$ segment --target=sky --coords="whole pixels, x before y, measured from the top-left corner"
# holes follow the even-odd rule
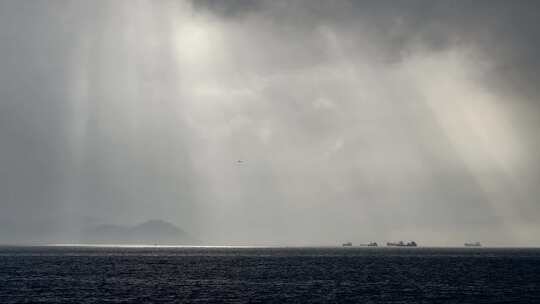
[[[356,243],[414,240],[422,245],[451,246],[474,240],[497,246],[538,246],[540,242],[540,102],[539,98],[540,4],[536,1],[429,1],[218,0],[186,1],[25,1],[3,0],[0,9],[0,243],[78,242],[84,229],[102,224],[133,225],[151,219],[162,219],[180,227],[207,245],[338,245],[346,241]]]

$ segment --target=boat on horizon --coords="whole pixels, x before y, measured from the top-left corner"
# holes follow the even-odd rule
[[[352,243],[350,242],[345,242],[347,243],[343,243],[342,246],[343,247],[352,247]]]
[[[398,241],[400,242],[387,242],[386,246],[387,245],[389,247],[416,247],[418,246],[416,242],[414,241],[412,241],[405,243],[402,241]]]
[[[360,244],[360,246],[367,247],[378,247],[378,246],[377,242],[369,242],[371,243],[364,244]]]
[[[478,242],[470,242],[464,243],[464,246],[467,247],[480,247],[482,246],[480,242],[476,241]]]

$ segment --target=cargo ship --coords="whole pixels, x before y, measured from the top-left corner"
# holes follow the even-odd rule
[[[378,244],[375,242],[369,242],[371,243],[364,244],[360,244],[360,246],[367,247],[378,247]]]
[[[418,246],[416,242],[412,241],[405,243],[402,241],[398,241],[400,242],[387,242],[386,246],[387,245],[389,247],[416,247]]]

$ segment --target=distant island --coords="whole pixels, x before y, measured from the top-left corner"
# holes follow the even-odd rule
[[[194,239],[187,233],[178,227],[168,222],[157,219],[152,219],[133,226],[125,226],[109,224],[99,225],[85,230],[82,234],[82,240],[84,243],[97,244],[146,244],[151,245],[155,244],[162,245],[190,245],[196,243]]]

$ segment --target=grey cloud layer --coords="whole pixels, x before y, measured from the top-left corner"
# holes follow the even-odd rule
[[[1,4],[0,51],[0,140],[2,145],[0,182],[3,232],[0,241],[49,240],[76,240],[80,226],[115,221],[125,225],[149,218],[165,218],[211,243],[331,244],[346,239],[361,241],[407,238],[433,244],[454,244],[470,238],[509,244],[530,244],[536,241],[538,204],[539,158],[532,152],[540,143],[534,135],[538,129],[537,76],[536,2],[482,1],[467,2],[401,1],[291,1],[97,2],[59,2],[25,3],[8,1]]]
[[[319,26],[329,26],[342,33],[347,34],[353,47],[360,48],[373,47],[382,58],[391,61],[398,60],[413,51],[416,46],[421,45],[435,51],[459,45],[465,45],[478,48],[483,56],[495,63],[492,77],[499,80],[498,86],[507,82],[520,88],[526,87],[536,97],[537,68],[535,59],[540,47],[540,33],[537,28],[536,23],[540,14],[538,1],[520,1],[516,3],[505,1],[434,1],[416,0],[396,2],[392,1],[226,1],[201,0],[193,2],[195,9],[204,12],[210,12],[229,20],[245,20],[254,17],[269,21],[278,28],[287,28],[292,32],[299,31],[303,34]],[[371,46],[360,39],[354,42],[357,31],[369,32]]]

